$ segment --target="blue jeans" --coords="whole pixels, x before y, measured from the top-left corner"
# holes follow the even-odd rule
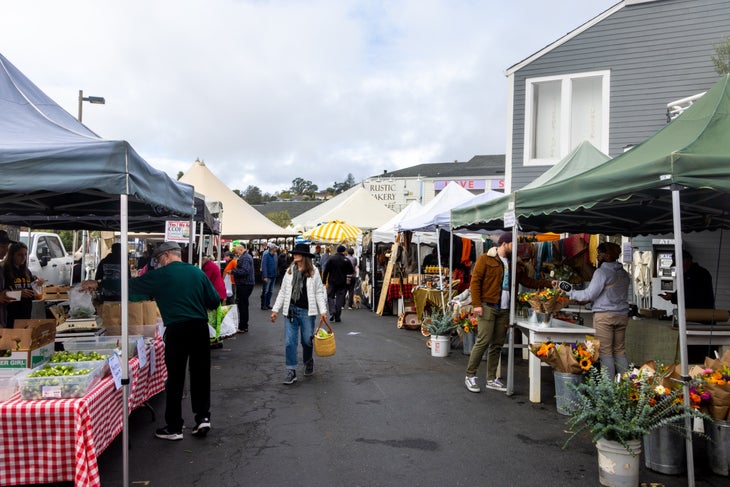
[[[307,309],[297,307],[290,304],[289,311],[289,316],[285,318],[286,340],[286,368],[296,370],[298,366],[298,348],[299,338],[301,337],[302,348],[303,352],[303,362],[306,364],[313,363],[313,336],[315,325],[315,316],[309,316]]]
[[[271,301],[273,294],[275,283],[275,278],[267,278],[267,281],[262,283],[261,306],[262,308],[271,306]]]

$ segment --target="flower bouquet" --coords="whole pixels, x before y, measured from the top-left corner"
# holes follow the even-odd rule
[[[658,428],[666,425],[684,433],[680,421],[688,417],[706,418],[707,416],[696,409],[687,407],[682,402],[680,388],[668,388],[661,384],[666,379],[666,375],[652,372],[650,367],[643,367],[623,373],[615,380],[596,368],[589,371],[587,381],[572,387],[577,391],[577,398],[571,406],[571,419],[569,423],[572,433],[566,443],[583,430],[591,431],[594,442],[603,439],[620,443],[632,454],[636,454],[629,443]]]
[[[569,299],[562,290],[555,288],[545,288],[537,291],[521,293],[518,296],[519,302],[528,303],[535,312],[552,314],[567,306],[569,302]]]
[[[575,374],[580,374],[590,370],[598,359],[599,342],[589,335],[584,342],[555,344],[554,342],[546,342],[530,346],[530,351],[538,357],[542,361],[548,364],[557,372]]]
[[[477,317],[473,313],[465,311],[460,311],[459,313],[454,315],[454,320],[458,325],[464,333],[469,333],[476,330],[478,322]]]
[[[705,367],[694,366],[690,372],[690,376],[697,380],[696,392],[700,397],[701,403],[704,408],[713,419],[719,420],[730,421],[730,351],[726,351],[720,359],[712,359],[708,357],[705,360]]]

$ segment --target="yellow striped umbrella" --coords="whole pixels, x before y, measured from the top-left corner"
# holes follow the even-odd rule
[[[363,232],[357,227],[338,220],[334,220],[329,222],[321,224],[308,232],[306,232],[301,236],[314,242],[334,244],[340,244],[344,243],[355,244],[358,235]]]

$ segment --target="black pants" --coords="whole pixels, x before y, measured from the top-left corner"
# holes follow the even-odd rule
[[[328,289],[328,301],[329,309],[330,313],[334,316],[334,321],[340,321],[341,317],[341,311],[344,305],[347,289],[345,285],[339,287],[331,286]]]
[[[249,322],[249,298],[254,288],[254,285],[238,285],[237,283],[236,288],[237,305],[239,316],[238,330],[248,330]]]
[[[192,320],[183,322],[174,323],[167,326],[164,334],[165,348],[165,363],[167,368],[168,376],[166,387],[166,400],[165,419],[170,432],[181,432],[183,427],[182,408],[182,401],[186,372],[186,366],[189,360],[190,380],[190,394],[192,409],[197,424],[205,418],[210,418],[210,341],[207,320]]]

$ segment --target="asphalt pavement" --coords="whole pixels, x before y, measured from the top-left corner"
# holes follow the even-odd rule
[[[397,328],[395,316],[379,316],[367,309],[344,310],[341,323],[333,323],[337,344],[336,356],[315,359],[315,375],[304,378],[301,364],[295,385],[282,385],[285,374],[283,316],[273,325],[268,319],[270,313],[259,309],[257,292],[253,292],[249,333],[224,340],[224,348],[212,351],[212,429],[204,440],[190,435],[194,420],[188,397],[183,404],[186,427],[183,440],[174,442],[154,438],[154,429],[164,425],[164,392],[152,399],[156,420],[148,409],[138,409],[130,415],[129,479],[132,486],[418,486],[598,486],[597,452],[586,434],[577,437],[565,447],[567,417],[556,412],[553,377],[550,368],[542,367],[542,404],[532,404],[528,397],[527,361],[517,352],[514,395],[483,389],[481,393],[471,393],[463,386],[467,356],[455,348],[447,358],[432,357],[420,332]],[[98,459],[103,487],[122,486],[121,434]],[[695,460],[697,487],[728,486],[729,478],[713,475],[701,450]],[[641,486],[687,486],[687,476],[668,476],[641,467]],[[484,362],[479,381],[484,386]],[[502,374],[506,375],[506,352]]]

